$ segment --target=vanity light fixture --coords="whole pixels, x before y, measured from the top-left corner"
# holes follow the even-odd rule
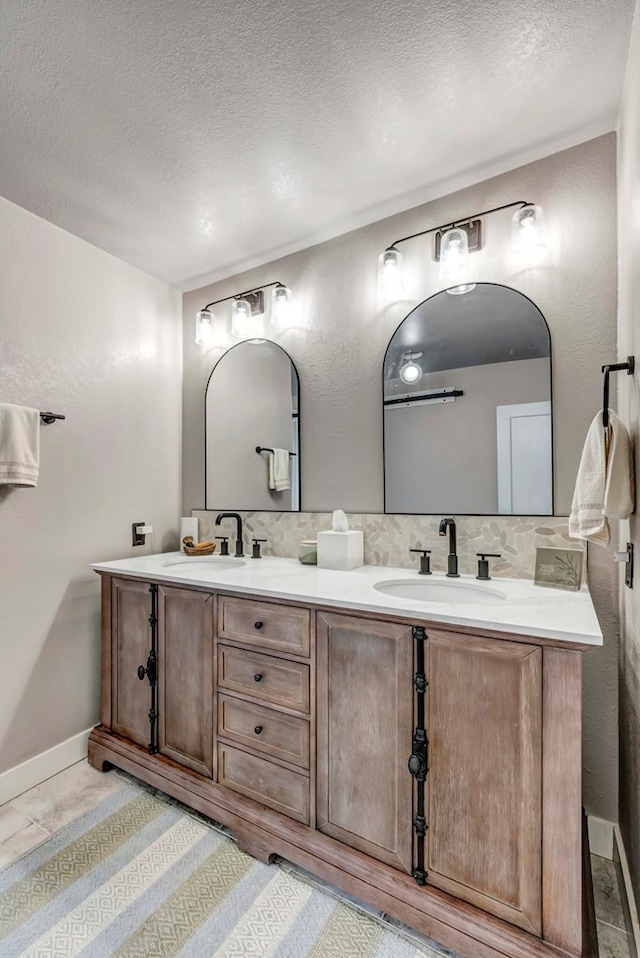
[[[196,324],[195,341],[197,345],[208,346],[215,345],[216,314],[211,309],[221,303],[232,301],[231,335],[241,339],[252,339],[261,338],[264,334],[264,289],[275,287],[274,294],[278,294],[278,300],[275,296],[272,305],[271,322],[274,327],[283,328],[295,324],[295,319],[293,315],[291,290],[279,281],[270,283],[209,303],[196,314]],[[283,310],[283,304],[288,308],[287,319]]]
[[[292,293],[290,289],[282,284],[277,284],[272,292],[272,307],[271,322],[274,327],[281,329],[286,329],[295,325],[295,317],[293,313],[293,308]]]
[[[466,293],[473,289],[476,284],[466,282],[469,265],[469,254],[482,248],[482,217],[516,206],[520,207],[512,219],[512,240],[515,252],[529,250],[535,245],[536,251],[542,245],[542,208],[526,201],[519,200],[474,214],[467,218],[427,229],[395,240],[379,257],[378,276],[380,293],[387,299],[398,298],[404,290],[404,281],[402,277],[402,258],[397,248],[399,244],[415,238],[435,233],[435,259],[440,262],[440,278],[446,285],[447,292],[454,294]]]
[[[543,213],[541,208],[534,204],[528,204],[515,212],[512,218],[512,245],[514,253],[528,264],[534,264],[540,250],[544,249],[546,245],[546,239]]]
[[[207,307],[196,314],[196,323],[195,342],[197,345],[206,346],[212,345],[214,337],[214,315]]]
[[[250,302],[243,297],[235,299],[232,304],[231,335],[240,339],[245,339],[260,336],[263,332],[263,324],[261,316],[254,316]]]
[[[378,268],[379,288],[382,294],[391,299],[400,298],[405,291],[404,274],[404,263],[402,254],[393,246],[380,253],[378,260]]]
[[[453,294],[467,293],[475,287],[475,283],[465,283],[469,270],[469,245],[467,233],[461,226],[449,230],[442,235],[440,250],[440,267],[439,274],[440,278],[446,285],[447,291]]]

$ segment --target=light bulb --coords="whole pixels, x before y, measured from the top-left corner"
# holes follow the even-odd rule
[[[403,256],[397,249],[391,247],[382,252],[378,259],[378,280],[380,293],[386,298],[397,298],[401,297],[405,289]]]
[[[513,252],[524,262],[528,264],[535,264],[540,251],[546,247],[546,241],[543,212],[540,206],[529,204],[516,211],[512,218],[512,244]]]
[[[206,309],[196,313],[196,325],[195,340],[196,344],[203,346],[211,345],[213,341],[213,323],[214,317],[213,313]]]
[[[447,288],[471,285],[464,283],[469,271],[469,259],[468,239],[466,231],[460,228],[452,228],[441,237],[439,276]],[[459,292],[466,292],[468,289],[460,289]]]
[[[407,361],[400,368],[400,379],[406,383],[417,383],[419,379],[422,379],[422,366],[415,361],[423,355],[422,350],[413,350],[412,352],[404,353],[401,358]]]
[[[260,337],[263,333],[263,324],[261,315],[254,317],[252,313],[251,305],[246,299],[234,299],[232,306],[232,315],[231,332],[234,337],[242,339]]]
[[[283,285],[278,285],[273,289],[272,298],[272,309],[271,322],[274,327],[284,329],[290,328],[295,325],[295,317],[293,309],[293,299],[291,290],[287,287]]]

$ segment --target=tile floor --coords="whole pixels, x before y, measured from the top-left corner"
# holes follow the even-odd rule
[[[0,807],[0,868],[19,858],[47,839],[59,829],[89,811],[105,798],[122,787],[129,778],[126,774],[115,770],[106,774],[96,771],[83,760]],[[599,947],[599,958],[630,958],[631,954],[624,918],[615,863],[592,854],[591,858]],[[377,917],[393,925],[397,932],[417,942],[427,941],[393,920],[358,903],[353,902]],[[338,897],[349,898],[310,876],[304,876]],[[441,948],[443,956],[453,954]]]

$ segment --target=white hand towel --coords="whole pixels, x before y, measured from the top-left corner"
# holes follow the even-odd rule
[[[598,413],[589,427],[579,467],[569,521],[569,533],[571,537],[584,539],[605,546],[609,543],[610,532],[607,518],[627,518],[634,509],[634,493],[633,460],[629,435],[626,427],[613,411],[609,409],[609,426],[605,429],[602,422],[602,412]]]
[[[269,488],[278,492],[284,491],[290,489],[289,468],[290,459],[288,450],[276,448],[269,455]]]
[[[40,417],[37,409],[10,404],[0,404],[0,484],[33,487],[37,486],[39,471],[39,453]]]
[[[635,509],[635,483],[633,450],[629,433],[625,425],[615,412],[609,409],[609,428],[607,448],[607,464],[604,509],[605,517],[615,519],[627,519]]]

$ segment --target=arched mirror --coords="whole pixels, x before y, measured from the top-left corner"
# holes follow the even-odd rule
[[[532,301],[512,288],[480,282],[464,294],[441,291],[416,307],[399,326],[388,345],[383,366],[385,513],[553,515],[553,487],[550,331],[542,314]]]
[[[240,342],[223,354],[212,370],[205,393],[205,509],[300,511],[299,398],[299,380],[296,368],[286,351],[276,344],[265,339]],[[274,456],[274,450],[285,450],[288,456]],[[287,467],[283,477],[283,465]]]

